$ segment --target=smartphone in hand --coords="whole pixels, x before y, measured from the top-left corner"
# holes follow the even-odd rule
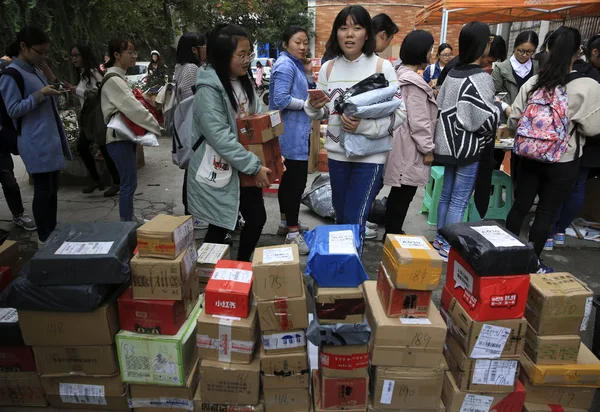
[[[327,97],[326,93],[323,90],[319,89],[309,89],[308,91],[309,95],[315,99],[327,98]]]
[[[499,100],[503,100],[508,94],[507,92],[501,92],[499,93],[494,97]]]

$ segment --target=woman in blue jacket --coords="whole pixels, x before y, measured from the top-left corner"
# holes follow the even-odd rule
[[[50,48],[50,40],[46,33],[37,27],[27,26],[20,31],[15,42],[8,47],[13,60],[9,67],[17,71],[14,75],[22,77],[24,87],[22,93],[14,76],[3,75],[0,79],[0,93],[4,101],[7,112],[19,132],[18,141],[18,150],[28,172],[32,177],[34,185],[34,195],[32,209],[41,245],[56,227],[59,180],[60,171],[65,168],[65,158],[72,159],[66,135],[59,115],[54,97],[63,93],[50,84],[40,69],[44,64]]]
[[[308,89],[315,87],[310,60],[306,59],[306,54],[309,49],[307,31],[303,27],[291,25],[285,30],[282,43],[284,51],[274,65],[271,75],[269,98],[269,110],[281,110],[285,133],[279,137],[282,156],[286,159],[285,163],[286,171],[281,179],[278,195],[281,217],[281,223],[277,233],[286,235],[285,244],[296,243],[300,254],[308,254],[309,251],[301,232],[309,229],[301,226],[298,219],[301,200],[307,181],[309,148],[309,139],[311,132],[311,120],[304,111],[304,104],[308,97]]]

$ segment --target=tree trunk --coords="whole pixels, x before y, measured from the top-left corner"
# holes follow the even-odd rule
[[[72,34],[70,24],[63,0],[53,0],[56,7],[56,14],[62,35],[63,36],[64,44],[68,51],[72,48],[75,44]],[[72,64],[68,64],[69,76],[72,82],[75,77],[74,69]]]

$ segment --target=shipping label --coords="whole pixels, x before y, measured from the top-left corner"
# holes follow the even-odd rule
[[[493,402],[494,397],[490,396],[477,395],[473,394],[466,394],[465,398],[461,406],[460,412],[489,412]]]
[[[190,411],[194,411],[194,401],[185,399],[173,398],[162,397],[153,399],[149,398],[132,398],[128,401],[130,409],[141,408],[155,408],[176,409],[180,409]]]
[[[0,323],[17,323],[18,321],[18,312],[16,309],[12,308],[0,308]]]
[[[275,111],[271,113],[270,112],[270,117],[271,127],[274,127],[281,123],[281,116],[279,111]]]
[[[198,254],[197,263],[200,264],[210,264],[215,265],[219,260],[224,258],[224,255],[228,248],[228,245],[216,244],[204,243],[199,249],[197,253]]]
[[[591,315],[592,307],[593,297],[587,297],[586,302],[583,319],[582,320],[580,328],[580,331],[585,331],[587,328],[588,323]]]
[[[186,282],[193,270],[195,266],[197,259],[197,253],[194,247],[190,247],[186,253],[183,260],[184,262],[184,271],[185,269],[184,277],[183,281]]]
[[[384,380],[380,402],[382,404],[391,404],[392,401],[395,382],[394,380]]]
[[[88,385],[78,384],[60,383],[59,392],[61,399],[64,403],[99,405],[107,405],[105,397],[105,390],[103,385]]]
[[[193,219],[189,219],[180,226],[174,230],[174,234],[173,237],[175,245],[176,253],[179,253],[185,249],[186,247],[191,246],[194,248],[194,232]]]
[[[515,382],[515,377],[518,365],[518,360],[477,360],[473,374],[472,383],[482,385],[513,386]]]
[[[108,254],[114,242],[110,241],[111,242],[64,242],[58,249],[55,253],[55,255],[103,255]]]
[[[403,324],[410,325],[431,325],[431,321],[429,319],[425,318],[416,318],[418,319],[412,318],[400,318],[400,322]]]
[[[470,227],[474,230],[479,233],[495,247],[524,247],[525,245],[517,239],[512,236],[504,230],[498,226],[494,225],[492,226],[488,226]]]
[[[455,283],[455,288],[460,287],[469,292],[473,294],[473,277],[458,261],[454,261],[454,265],[453,276]]]
[[[506,343],[511,333],[511,329],[509,328],[501,327],[488,324],[484,324],[480,332],[474,347],[469,358],[478,359],[495,359],[500,357],[504,349]]]
[[[252,283],[252,271],[240,269],[226,268],[216,268],[213,273],[211,279],[218,280],[239,282],[242,283]]]
[[[291,247],[282,247],[284,248],[279,248],[263,249],[263,263],[267,264],[277,262],[292,262],[294,259],[293,252]]]
[[[352,230],[344,230],[338,231],[329,232],[329,254],[357,254],[355,243],[354,234]]]
[[[399,236],[394,236],[395,240],[399,243],[400,247],[406,249],[432,250],[432,248],[425,240],[420,237],[412,236]]]
[[[304,331],[290,331],[292,332],[287,332],[271,334],[264,334],[262,339],[265,350],[270,350],[285,349],[296,348],[306,346],[306,339]]]

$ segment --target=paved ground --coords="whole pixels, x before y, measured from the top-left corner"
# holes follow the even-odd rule
[[[146,166],[139,171],[139,182],[135,200],[136,215],[150,218],[160,213],[183,214],[183,208],[181,204],[181,189],[184,173],[171,163],[170,140],[162,138],[160,148],[145,148]],[[565,246],[545,255],[545,262],[557,270],[570,272],[588,284],[596,293],[600,295],[600,253],[600,243],[591,242],[568,238]],[[73,186],[63,186],[59,193],[59,222],[94,221],[111,221],[118,220],[118,198],[105,199],[100,192],[90,195],[81,195],[81,187]],[[11,231],[11,238],[19,240],[21,251],[26,254],[35,254],[37,236],[35,232],[29,233],[15,227],[11,222],[11,216],[5,202],[0,202],[0,228]],[[428,225],[425,216],[419,213],[424,192],[419,190],[410,208],[404,229],[408,233],[423,235],[432,240],[435,234],[435,228]],[[272,197],[265,197],[268,219],[259,246],[282,244],[283,238],[275,234],[280,220],[277,199]],[[371,277],[376,275],[382,249],[381,236],[384,231],[380,230],[379,239],[366,242],[363,258],[364,266]],[[15,158],[16,174],[20,183],[26,210],[30,212],[33,189],[28,183],[28,178],[20,158]],[[307,208],[302,206],[300,219],[311,227],[321,224],[331,224],[332,222],[320,218],[309,212]],[[591,346],[592,332],[588,330],[583,337],[585,343]],[[597,401],[593,410],[600,410],[600,395],[597,394]],[[196,239],[200,242],[205,232],[198,230]],[[439,304],[440,290],[434,296],[434,300]],[[380,197],[387,195],[388,189],[381,191]],[[316,176],[314,173],[309,180],[309,185]],[[594,316],[589,324],[593,325]]]

